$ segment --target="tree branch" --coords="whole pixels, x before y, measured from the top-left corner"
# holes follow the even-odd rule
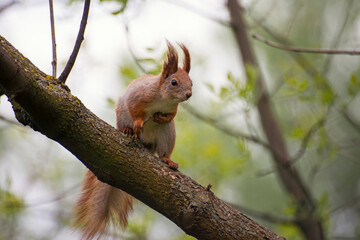
[[[0,120],[6,122],[10,124],[12,124],[16,125],[21,126],[19,123],[13,120],[7,118],[1,115],[0,116]]]
[[[312,126],[307,133],[303,139],[301,143],[300,149],[297,152],[291,159],[291,162],[294,163],[302,157],[305,152],[310,141],[313,135],[325,124],[326,120],[326,118],[330,110],[330,108],[329,108],[323,117],[314,124]]]
[[[251,216],[255,218],[261,219],[268,222],[275,223],[289,224],[294,225],[296,224],[296,220],[289,219],[284,217],[278,216],[273,215],[261,212],[257,210],[246,208],[243,206],[242,206],[235,204],[231,204],[231,206],[246,214]]]
[[[19,120],[59,143],[71,152],[91,170],[100,180],[125,191],[168,218],[189,234],[198,239],[238,239],[284,239],[253,221],[218,198],[211,192],[180,172],[171,170],[168,166],[142,146],[140,141],[125,137],[122,133],[100,119],[83,105],[81,101],[70,93],[66,85],[43,73],[4,39],[0,36],[0,88],[4,89],[5,93],[13,105]],[[20,113],[17,109],[23,109]]]
[[[351,1],[347,1],[347,5],[345,10],[344,13],[344,18],[342,23],[340,27],[336,37],[334,37],[334,38],[330,46],[331,46],[332,49],[336,48],[339,44],[342,37],[343,37],[343,33],[350,17],[349,10],[350,12],[353,7],[354,0],[349,0]],[[330,66],[331,66],[333,58],[333,55],[329,55],[325,60],[323,67],[322,73],[324,74],[328,71]]]
[[[347,109],[342,109],[344,110],[340,110],[340,111],[346,120],[350,123],[354,130],[360,134],[360,123],[358,123]]]
[[[12,0],[12,1],[4,5],[0,6],[0,13],[1,13],[15,4],[19,3],[18,2],[18,0]]]
[[[360,55],[360,51],[352,50],[347,50],[327,49],[322,49],[304,48],[300,48],[283,45],[268,41],[269,40],[264,39],[257,35],[253,35],[252,37],[256,40],[257,40],[270,46],[276,48],[288,51],[299,52],[307,53],[322,54],[337,54],[356,55]]]
[[[90,4],[90,0],[85,0],[84,4],[84,8],[82,17],[80,27],[75,44],[74,48],[65,67],[63,71],[59,77],[59,79],[62,83],[66,83],[67,78],[71,71],[76,59],[78,53],[82,42],[84,39],[84,34],[87,22],[89,12]]]
[[[185,109],[194,116],[199,119],[209,124],[215,128],[216,128],[230,136],[237,138],[242,138],[255,143],[259,144],[265,148],[270,150],[269,144],[264,141],[261,139],[255,136],[239,132],[236,132],[222,125],[215,119],[208,116],[205,116],[196,111],[194,108],[189,105],[182,105],[184,109]]]
[[[302,181],[296,169],[291,163],[289,154],[279,125],[274,114],[268,94],[265,88],[264,81],[261,74],[247,34],[247,28],[243,16],[241,7],[237,0],[228,0],[227,5],[230,15],[232,28],[239,48],[241,53],[242,60],[245,66],[250,66],[259,71],[256,81],[257,84],[256,93],[259,99],[257,105],[261,123],[271,150],[278,174],[283,185],[288,193],[295,201],[297,205],[297,215],[304,216],[302,219],[297,222],[307,239],[322,240],[324,239],[324,234],[321,222],[315,214],[316,205],[310,193]]]
[[[129,28],[128,24],[125,24],[125,28],[126,38],[127,47],[132,57],[136,64],[143,73],[144,74],[149,74],[149,71],[148,71],[144,68],[140,62],[139,58],[136,56],[131,46],[130,45],[130,37]]]
[[[51,63],[52,65],[52,76],[55,77],[56,77],[57,73],[57,62],[56,45],[55,30],[54,15],[53,0],[49,0],[50,20],[51,29],[52,43],[52,49],[53,59]]]
[[[173,0],[167,0],[166,2],[173,4],[188,10],[199,15],[221,25],[225,26],[229,26],[229,22],[228,22],[225,20],[220,19],[210,14],[199,8],[197,8],[183,1]]]

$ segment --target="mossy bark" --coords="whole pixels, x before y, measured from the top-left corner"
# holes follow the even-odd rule
[[[171,170],[159,159],[148,152],[140,142],[125,137],[118,131],[100,119],[83,105],[79,99],[71,94],[69,89],[59,81],[43,73],[0,36],[0,87],[13,104],[15,113],[20,122],[31,127],[64,146],[89,168],[100,180],[125,191],[167,217],[187,233],[199,239],[238,239],[283,239],[264,227],[258,224],[216,197],[210,190],[203,187],[190,178],[180,172]]]

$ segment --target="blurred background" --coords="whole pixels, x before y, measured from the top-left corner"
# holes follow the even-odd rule
[[[225,0],[178,1],[172,0],[93,0],[83,43],[75,65],[67,81],[73,95],[77,96],[88,108],[111,125],[115,126],[115,102],[130,82],[145,73],[160,73],[166,47],[166,39],[173,43],[180,42],[187,46],[193,59],[190,74],[194,84],[192,98],[181,107],[176,118],[177,140],[172,159],[180,164],[180,170],[204,186],[211,184],[215,194],[266,227],[289,239],[306,239],[296,222],[299,215],[294,200],[285,190],[278,176],[258,115],[254,93],[256,86],[251,79],[258,73],[244,67],[234,35],[229,23],[230,17]],[[251,38],[268,93],[291,159],[295,168],[316,204],[316,215],[323,227],[326,239],[360,239],[360,97],[360,56],[294,53],[273,48]],[[5,95],[0,100],[0,239],[79,239],[79,234],[71,228],[72,208],[79,193],[85,166],[59,144],[17,122]],[[250,38],[253,33],[273,42],[297,47],[360,50],[360,3],[356,0],[241,0]],[[51,75],[52,52],[48,0],[0,0],[0,34],[44,72]],[[128,228],[118,239],[161,240],[194,239],[157,212],[138,202]],[[83,1],[54,0],[55,24],[59,75],[65,65],[74,45],[83,10]]]

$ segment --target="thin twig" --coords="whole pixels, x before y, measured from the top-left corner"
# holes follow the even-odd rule
[[[82,17],[80,27],[75,44],[74,48],[64,69],[59,78],[61,82],[65,83],[66,80],[75,62],[78,53],[82,42],[84,39],[84,34],[87,22],[89,12],[90,4],[90,0],[85,0],[84,4],[84,8]]]
[[[355,205],[360,203],[360,195],[357,195],[352,199],[348,201],[343,203],[336,207],[330,210],[325,214],[321,217],[330,217],[328,216],[333,215],[339,211],[345,210],[345,209],[353,207]]]
[[[300,54],[295,54],[297,53],[290,51],[286,51],[303,70],[310,76],[316,76],[319,74],[316,68],[315,69],[306,58]],[[292,45],[292,44],[289,39],[273,29],[272,29],[266,25],[265,25],[257,20],[256,18],[252,17],[252,20],[268,34],[274,39],[279,42],[280,42],[285,45]]]
[[[197,118],[220,130],[230,136],[238,138],[242,138],[255,143],[259,144],[264,147],[268,149],[269,149],[269,144],[260,139],[252,135],[249,135],[244,133],[236,132],[222,125],[215,119],[208,116],[205,116],[201,114],[189,105],[184,105],[183,103],[183,108]]]
[[[252,209],[246,208],[246,207],[231,203],[229,203],[232,207],[252,217],[256,218],[269,222],[274,223],[293,224],[293,225],[297,223],[295,222],[297,221],[283,217],[265,213]]]
[[[301,143],[300,149],[298,151],[291,159],[292,164],[294,163],[302,157],[306,151],[308,145],[311,139],[316,132],[324,125],[326,121],[326,117],[327,117],[330,111],[330,106],[327,111],[323,117],[314,124],[312,126],[307,133],[303,139]]]
[[[20,125],[19,122],[9,119],[1,115],[0,116],[0,120],[1,120],[8,123],[16,125],[20,126],[18,125]]]
[[[337,48],[343,36],[343,33],[350,17],[350,14],[347,13],[350,12],[353,7],[353,4],[354,0],[350,0],[349,2],[348,0],[348,4],[345,10],[343,22],[338,32],[336,38],[335,36],[331,46],[332,49]],[[329,65],[330,67],[333,59],[333,55],[329,55],[325,60],[325,62],[323,66],[323,69],[322,72],[324,76],[325,74],[329,69]]]
[[[149,71],[148,71],[141,65],[140,60],[135,54],[133,51],[133,50],[130,44],[130,37],[129,28],[127,24],[125,24],[125,26],[126,40],[128,49],[132,57],[139,68],[144,74],[149,74]]]
[[[316,132],[325,124],[327,115],[328,115],[330,108],[330,106],[328,110],[323,117],[311,126],[311,127],[303,139],[301,143],[301,145],[299,149],[294,155],[294,156],[290,158],[291,164],[292,165],[296,163],[305,153],[307,149],[307,147],[311,139]],[[259,171],[256,175],[260,177],[262,177],[268,175],[277,171],[276,167],[271,167],[271,168]]]
[[[341,112],[345,118],[358,133],[360,134],[360,125],[357,121],[353,119],[353,116],[351,116],[350,112],[346,109],[342,110]]]
[[[0,13],[4,11],[9,8],[15,4],[19,3],[19,1],[15,0],[12,1],[4,5],[0,6]]]
[[[57,72],[57,61],[56,46],[55,29],[54,15],[53,0],[49,0],[50,16],[51,33],[52,39],[52,52],[53,58],[51,63],[52,65],[52,75],[55,79],[56,78]]]
[[[322,49],[304,48],[300,48],[284,45],[279,44],[272,42],[269,41],[260,37],[257,35],[253,35],[252,37],[256,40],[263,42],[263,43],[272,47],[288,51],[299,52],[307,53],[324,54],[337,54],[356,55],[360,55],[360,51],[352,50],[347,50],[327,49]]]
[[[200,16],[204,17],[214,22],[224,26],[230,26],[230,24],[228,21],[220,19],[206,12],[199,8],[197,8],[191,5],[186,3],[183,1],[168,0],[164,2],[167,2],[173,4],[188,10],[195,13]]]
[[[80,187],[81,183],[77,183],[75,184],[69,188],[59,193],[53,198],[45,200],[41,200],[37,199],[34,203],[30,203],[26,204],[27,209],[28,208],[37,207],[47,204],[57,202],[67,197],[71,194],[75,194],[77,192],[73,191]]]

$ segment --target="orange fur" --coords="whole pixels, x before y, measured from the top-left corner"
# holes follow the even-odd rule
[[[161,79],[165,79],[178,70],[178,55],[174,47],[168,42],[167,41],[168,51],[167,55],[167,59],[164,63],[163,68],[161,75]]]
[[[178,68],[178,56],[174,47],[167,41],[168,48],[167,59],[164,63],[162,73],[157,76],[147,75],[141,77],[133,81],[128,87],[124,95],[119,98],[116,109],[117,129],[128,135],[134,135],[134,137],[139,138],[151,152],[158,155],[171,169],[175,170],[178,168],[178,164],[172,161],[170,157],[174,147],[176,134],[175,129],[174,118],[177,112],[178,104],[190,98],[192,94],[192,82],[188,74],[190,70],[190,56],[188,50],[184,45],[180,44],[185,56],[184,59],[183,68]],[[124,229],[126,227],[128,215],[132,210],[132,197],[121,190],[99,181],[91,171],[88,171],[84,179],[81,197],[78,200],[74,208],[75,218],[74,226],[79,227],[83,234],[82,239],[88,240],[96,238],[98,239],[105,235],[110,234],[110,230]]]
[[[132,197],[126,193],[119,189],[112,187],[106,183],[100,182],[92,172],[88,170],[83,182],[82,194],[74,207],[75,217],[74,227],[80,227],[83,233],[82,239],[88,240],[96,237],[99,239],[104,235],[108,234],[109,224],[114,226],[115,231],[119,225],[120,225],[123,230],[127,225],[127,220],[129,212],[132,211]]]
[[[176,110],[174,112],[165,114],[158,112],[153,115],[153,120],[154,122],[162,124],[163,123],[167,123],[174,119],[177,112],[177,107]]]
[[[181,44],[180,45],[180,46],[182,49],[184,53],[183,70],[184,70],[188,73],[189,73],[191,66],[190,68],[191,61],[190,54],[188,50],[185,45]]]

